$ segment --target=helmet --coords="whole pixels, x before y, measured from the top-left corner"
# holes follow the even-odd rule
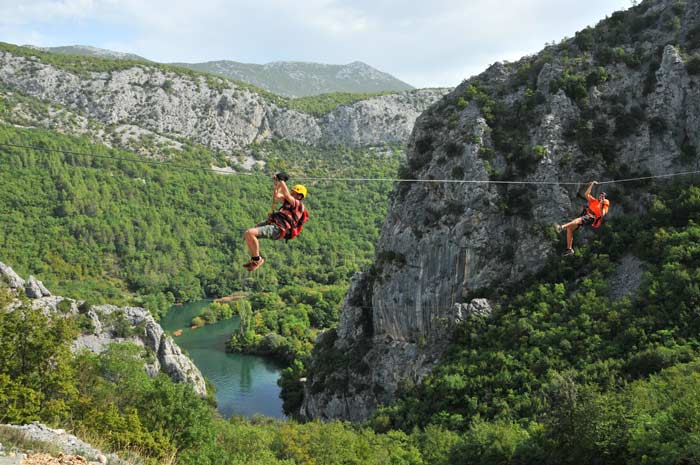
[[[291,190],[293,192],[300,194],[304,198],[308,197],[307,196],[307,190],[305,186],[298,184],[294,186],[293,186]]]

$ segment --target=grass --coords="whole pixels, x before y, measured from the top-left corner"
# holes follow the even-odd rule
[[[13,452],[46,453],[52,455],[58,455],[62,450],[58,445],[51,443],[30,438],[25,432],[17,428],[6,426],[0,426],[0,441],[7,452]]]

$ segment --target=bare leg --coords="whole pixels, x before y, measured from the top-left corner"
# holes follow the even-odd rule
[[[259,256],[259,242],[257,238],[258,232],[258,228],[250,228],[244,232],[244,239],[248,248],[250,252],[251,257]]]
[[[573,239],[573,232],[578,228],[582,221],[581,218],[577,218],[561,227],[566,230],[567,234],[567,249],[572,249]]]

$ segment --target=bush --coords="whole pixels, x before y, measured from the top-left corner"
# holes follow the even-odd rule
[[[668,129],[667,124],[664,118],[659,116],[654,116],[656,117],[651,118],[649,122],[650,130],[652,134],[659,135],[663,134]]]
[[[517,450],[525,444],[530,438],[530,434],[516,423],[501,422],[487,423],[477,418],[464,436],[461,442],[455,446],[451,455],[450,463],[455,464],[503,465],[511,463]]]
[[[686,65],[687,70],[688,74],[692,75],[696,75],[700,74],[700,54],[695,54],[689,58]]]
[[[681,361],[688,362],[692,354],[683,347],[673,349],[661,346],[648,349],[632,356],[625,366],[626,372],[634,379],[647,377],[673,365]]]
[[[686,47],[690,50],[700,48],[700,23],[690,29],[686,35]]]

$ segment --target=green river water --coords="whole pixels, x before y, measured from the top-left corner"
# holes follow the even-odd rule
[[[189,322],[211,301],[200,301],[180,306],[173,307],[160,323],[164,330],[171,336],[176,329],[183,329],[183,335],[173,338],[181,348],[186,351],[205,377],[211,381],[217,388],[216,396],[218,405],[218,411],[226,418],[236,415],[251,417],[256,414],[279,418],[285,418],[282,409],[282,402],[279,396],[280,389],[276,383],[282,369],[279,365],[263,357],[239,354],[225,353],[225,343],[233,331],[238,328],[238,317],[194,330],[189,329]]]

